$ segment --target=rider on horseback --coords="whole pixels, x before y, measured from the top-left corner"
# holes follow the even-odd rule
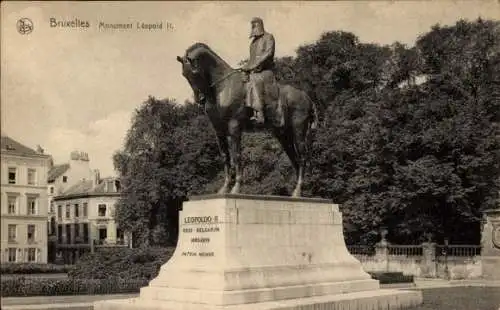
[[[250,56],[246,65],[241,70],[249,74],[249,80],[247,84],[247,91],[246,100],[247,106],[252,107],[255,111],[254,115],[252,119],[255,123],[264,124],[264,117],[263,113],[266,102],[274,99],[267,96],[273,96],[276,83],[274,75],[274,65],[275,43],[273,35],[265,31],[263,21],[261,18],[256,17],[251,20],[251,31],[250,38],[252,38],[250,46]]]

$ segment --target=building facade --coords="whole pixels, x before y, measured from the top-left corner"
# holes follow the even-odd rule
[[[49,170],[47,179],[48,187],[47,189],[49,210],[48,218],[49,224],[49,235],[54,235],[56,231],[52,231],[53,229],[56,213],[52,201],[54,197],[62,194],[69,188],[82,181],[89,180],[92,178],[93,173],[90,167],[90,162],[88,153],[79,151],[73,151],[70,155],[70,159],[67,163],[51,166],[50,170]]]
[[[120,181],[116,178],[108,178],[100,179],[99,174],[96,170],[93,176],[90,180],[83,180],[67,189],[64,193],[53,198],[52,205],[55,211],[55,225],[56,251],[58,259],[67,264],[71,264],[76,262],[80,256],[87,252],[92,251],[99,247],[108,246],[127,246],[128,242],[125,237],[123,232],[117,226],[114,217],[116,203],[117,203],[120,196]]]
[[[21,144],[6,136],[1,136],[1,143],[1,256],[1,262],[20,263],[30,262],[37,263],[47,263],[47,222],[48,210],[47,187],[47,175],[51,158],[40,148],[36,151]]]

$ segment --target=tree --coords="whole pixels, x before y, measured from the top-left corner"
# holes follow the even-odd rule
[[[397,42],[389,48],[360,43],[355,40],[338,40],[350,36],[338,32],[323,36],[317,43],[302,48],[304,52],[297,55],[297,59],[287,59],[281,64],[287,67],[294,64],[297,75],[291,77],[306,80],[314,97],[322,100],[324,125],[317,133],[310,183],[310,195],[331,198],[342,205],[346,226],[355,228],[346,234],[355,242],[376,242],[378,228],[385,225],[390,231],[390,238],[397,242],[419,242],[430,232],[438,240],[448,237],[454,242],[478,243],[481,210],[490,207],[498,195],[498,147],[497,123],[499,112],[498,25],[480,20],[474,23],[458,22],[455,26],[444,28],[435,27],[430,33],[420,37],[416,47],[409,49]],[[412,76],[421,72],[430,75],[430,81],[420,86],[411,83]],[[347,61],[341,53],[347,49],[351,57]],[[315,69],[312,59],[321,65]],[[353,42],[343,47],[339,42]],[[341,50],[321,49],[325,46]]]
[[[198,116],[199,112],[198,107],[190,103],[181,106],[170,100],[160,100],[150,97],[136,112],[126,138],[124,148],[114,155],[114,164],[120,176],[123,188],[123,194],[117,206],[116,218],[120,227],[133,233],[135,244],[152,245],[162,245],[175,242],[177,238],[178,212],[188,195],[202,191],[205,184],[218,174],[217,166],[218,152],[214,137],[205,129],[209,127],[207,119],[202,115]]]

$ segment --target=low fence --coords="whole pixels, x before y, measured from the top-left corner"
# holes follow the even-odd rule
[[[471,279],[481,277],[481,247],[473,245],[438,245],[434,243],[424,243],[420,245],[394,245],[386,242],[382,242],[374,246],[368,246],[352,245],[348,246],[350,253],[356,257],[362,264],[366,271],[381,272],[379,271],[392,272],[401,272],[418,277],[445,278],[450,279]]]

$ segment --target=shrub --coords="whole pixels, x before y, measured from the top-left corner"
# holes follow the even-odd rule
[[[175,248],[140,248],[136,249],[122,248],[104,248],[93,253],[89,253],[81,258],[68,274],[71,279],[106,279],[112,277],[124,279],[153,279],[158,273],[160,268],[172,255]]]
[[[68,265],[45,264],[37,263],[2,263],[0,266],[0,270],[2,274],[31,274],[54,273],[68,273],[72,268],[72,266]]]
[[[369,272],[369,273],[372,278],[372,279],[379,280],[380,284],[385,284],[406,283],[413,283],[414,278],[413,275],[405,275],[401,272]]]
[[[125,280],[116,278],[102,279],[96,279],[92,280],[86,279],[28,279],[22,277],[11,279],[1,279],[1,292],[0,296],[5,297],[47,296],[72,295],[118,294],[121,293],[138,293],[140,289],[148,284],[148,280],[144,279]]]

